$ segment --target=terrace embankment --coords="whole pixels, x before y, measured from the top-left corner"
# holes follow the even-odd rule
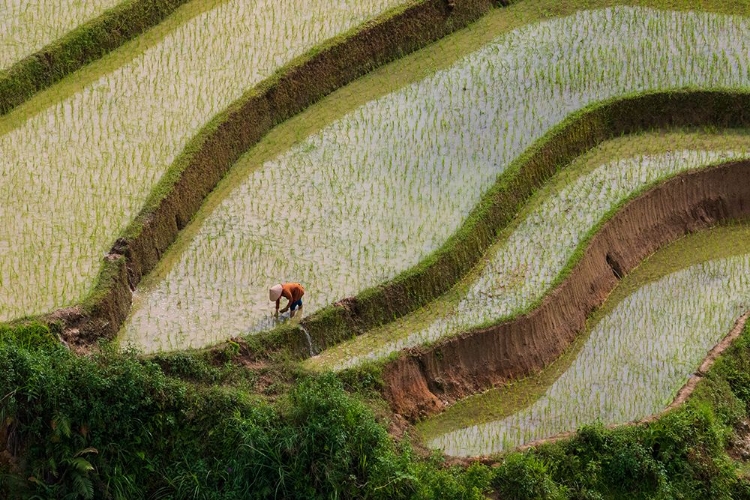
[[[750,161],[738,161],[679,176],[647,192],[628,203],[609,220],[592,239],[577,264],[563,282],[544,299],[532,312],[508,322],[473,331],[442,341],[431,347],[412,349],[384,368],[385,394],[394,411],[413,421],[441,410],[446,403],[540,370],[559,356],[585,326],[588,315],[603,302],[622,277],[657,249],[686,234],[710,227],[722,221],[744,218],[750,215]]]

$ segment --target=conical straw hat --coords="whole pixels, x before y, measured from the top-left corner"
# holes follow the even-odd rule
[[[279,299],[281,295],[282,291],[282,286],[281,284],[277,284],[275,285],[269,289],[269,297],[270,301],[275,301]]]

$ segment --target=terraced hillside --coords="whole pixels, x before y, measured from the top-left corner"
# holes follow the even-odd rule
[[[447,70],[363,106],[317,133],[288,152],[256,168],[230,193],[224,192],[213,214],[206,216],[191,242],[178,245],[179,256],[167,256],[164,280],[143,289],[125,331],[125,339],[148,350],[193,347],[222,340],[217,335],[234,335],[273,327],[272,310],[265,296],[266,284],[286,280],[306,283],[311,297],[307,305],[309,313],[399,275],[439,249],[459,228],[487,190],[524,150],[570,114],[592,103],[628,93],[688,87],[746,88],[747,63],[744,59],[747,27],[741,18],[711,15],[663,13],[641,9],[619,8],[609,10],[588,11],[559,20],[535,24],[504,36]],[[550,259],[538,257],[525,263],[508,263],[509,272],[523,264],[532,279],[553,280],[556,272],[538,267]],[[710,33],[709,43],[700,46],[691,42],[698,33]],[[526,50],[534,39],[549,41],[538,52]],[[559,269],[568,259],[560,252],[556,264]]]
[[[219,340],[217,335],[236,335],[275,326],[263,284],[281,281],[302,281],[313,297],[307,304],[308,313],[395,277],[433,254],[458,230],[495,180],[536,140],[543,141],[567,114],[620,95],[693,87],[688,96],[700,95],[695,89],[724,88],[742,93],[747,87],[743,18],[708,14],[665,13],[643,9],[615,8],[588,12],[514,31],[431,77],[359,107],[285,153],[262,164],[239,163],[245,173],[225,185],[138,295],[122,339],[150,350],[194,347]],[[388,360],[405,348],[429,344],[447,337],[505,322],[534,310],[571,273],[587,244],[611,215],[640,192],[678,173],[747,157],[745,130],[713,136],[680,132],[640,137],[602,147],[612,156],[608,164],[566,167],[569,185],[557,184],[554,196],[526,204],[526,213],[506,228],[478,271],[438,303],[405,318],[326,351],[310,360],[311,367],[342,369],[368,360]],[[386,368],[386,393],[397,411],[412,416],[440,409],[434,397],[450,400],[544,366],[549,357],[512,376],[513,368],[493,367],[505,375],[451,382],[453,365],[470,364],[463,377],[475,377],[483,363],[458,349],[433,373],[414,374],[410,368]],[[739,301],[721,322],[695,328],[694,351],[675,354],[672,379],[653,395],[658,401],[677,390],[700,358],[721,336],[746,302],[744,290],[727,293]],[[647,411],[632,405],[613,421],[626,421],[656,411],[658,404]],[[625,272],[619,256],[606,259],[618,279]],[[587,419],[570,423],[565,430],[606,417],[594,409]],[[528,51],[530,39],[548,41],[542,51]],[[311,354],[325,348],[305,331]],[[629,156],[624,152],[650,148],[656,152]],[[514,419],[508,426],[520,434],[522,426]],[[652,250],[666,241],[641,243]],[[731,217],[746,217],[746,212],[729,210]],[[441,342],[427,356],[441,353]],[[708,213],[708,223],[721,220]],[[720,120],[732,121],[732,111]],[[409,379],[402,388],[398,377]]]
[[[647,189],[683,172],[705,168],[713,164],[746,157],[750,143],[745,132],[716,134],[697,132],[693,133],[650,133],[612,140],[576,160],[530,199],[513,224],[506,229],[479,268],[450,294],[412,315],[335,347],[310,360],[308,364],[340,370],[371,360],[383,359],[403,349],[429,343],[489,324],[504,322],[531,310],[560,283],[561,279],[580,258],[581,253],[604,222],[626,202]]]
[[[372,0],[355,2],[206,0],[145,2],[6,3],[0,15],[0,133],[0,319],[0,344],[24,328],[50,330],[76,352],[90,353],[102,338],[139,351],[136,363],[187,373],[201,384],[212,378],[191,365],[203,355],[229,372],[225,408],[245,412],[220,432],[249,439],[256,418],[274,420],[251,398],[279,400],[288,417],[307,397],[285,387],[296,376],[362,388],[400,432],[414,423],[427,446],[461,457],[495,454],[599,422],[619,425],[660,413],[750,305],[747,219],[750,207],[750,5],[706,0],[699,8],[687,2],[595,0],[582,9],[573,2],[522,0],[500,9],[489,0]],[[53,417],[51,444],[75,435],[81,443],[62,464],[88,478],[91,455],[87,424]],[[283,281],[301,281],[307,289],[303,318],[274,317],[267,287]],[[130,19],[109,45],[60,62],[72,47],[116,19]],[[0,399],[0,442],[15,443],[16,388]],[[48,486],[63,481],[54,466],[42,465],[29,476]],[[146,489],[184,492],[184,484],[166,480],[168,466]],[[7,444],[0,448],[0,479],[21,448]],[[8,364],[7,380],[34,364],[0,353]],[[229,486],[233,467],[223,463],[214,491]],[[151,17],[138,19],[134,9],[154,7]]]
[[[397,4],[397,2],[357,2],[356,7],[346,5],[337,10],[313,3],[302,13],[295,3],[274,2],[249,6],[243,2],[225,2],[186,21],[154,45],[118,68],[111,68],[87,86],[37,112],[29,113],[21,123],[17,116],[0,137],[3,175],[2,266],[3,295],[0,299],[0,319],[7,320],[24,315],[39,314],[80,302],[95,284],[102,254],[107,254],[115,239],[142,209],[147,198],[194,135],[215,116],[244,93],[296,57],[328,39]]]
[[[750,295],[747,290],[748,225],[719,228],[709,232],[692,235],[657,253],[624,280],[615,297],[611,297],[584,333],[585,344],[577,347],[567,366],[536,401],[522,410],[495,421],[488,420],[484,411],[471,412],[470,406],[502,408],[490,393],[482,396],[485,401],[468,401],[450,414],[439,418],[461,423],[445,434],[433,436],[429,444],[450,454],[485,455],[575,429],[598,420],[608,424],[628,422],[657,414],[673,400],[689,375],[696,371],[708,351],[729,331],[737,318],[748,310]],[[425,428],[442,427],[425,421]],[[481,422],[472,425],[470,414]]]

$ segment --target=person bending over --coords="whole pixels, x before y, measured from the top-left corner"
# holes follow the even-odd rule
[[[300,283],[285,283],[283,284],[277,284],[270,288],[269,295],[270,300],[276,302],[276,317],[279,313],[283,313],[290,309],[290,317],[294,317],[297,308],[302,308],[302,297],[306,291]],[[281,297],[285,297],[288,301],[287,305],[280,312],[279,310]]]

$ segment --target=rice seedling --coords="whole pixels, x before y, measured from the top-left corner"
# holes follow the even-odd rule
[[[95,281],[102,256],[143,204],[149,192],[187,143],[211,118],[241,96],[243,92],[274,73],[281,66],[329,38],[351,28],[401,2],[394,0],[371,0],[363,2],[280,1],[265,0],[251,3],[233,0],[195,16],[139,56],[58,103],[37,114],[0,136],[0,208],[0,321],[24,315],[43,313],[81,300]]]
[[[469,456],[494,453],[598,421],[613,424],[639,419],[659,411],[666,406],[713,345],[730,329],[736,318],[750,306],[750,256],[743,255],[705,262],[671,274],[639,289],[620,303],[594,327],[589,339],[572,365],[534,404],[502,420],[468,427],[438,436],[429,442],[430,447],[440,449],[451,455]]]
[[[37,51],[46,45],[61,37],[76,27],[94,18],[123,1],[123,0],[4,0],[0,7],[0,71],[6,69],[19,60]]]
[[[274,324],[266,296],[267,285],[286,280],[304,282],[308,288],[307,313],[397,275],[436,249],[456,230],[483,193],[519,154],[569,113],[599,100],[640,91],[681,87],[740,88],[748,87],[748,21],[744,18],[711,14],[666,12],[640,8],[615,7],[530,25],[502,36],[450,68],[392,94],[366,104],[284,154],[252,171],[203,223],[191,242],[176,246],[184,253],[170,258],[170,269],[157,272],[164,280],[155,280],[141,291],[122,338],[149,350],[201,346],[232,335],[266,329]],[[179,343],[164,343],[165,332],[175,332]]]

